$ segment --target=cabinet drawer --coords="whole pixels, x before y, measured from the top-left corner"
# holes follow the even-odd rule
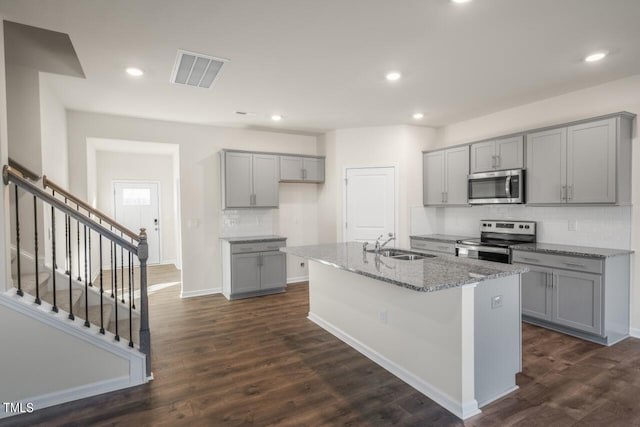
[[[242,243],[234,244],[231,245],[231,254],[246,253],[258,252],[277,251],[281,247],[286,247],[286,241],[272,241],[270,242]]]
[[[513,250],[512,263],[521,263],[538,265],[553,268],[558,268],[568,270],[572,270],[598,274],[603,274],[603,261],[599,259],[581,257],[577,257],[561,255],[554,255],[543,253],[521,251]]]
[[[439,241],[424,240],[416,239],[411,239],[410,244],[412,249],[437,252],[450,254],[454,256],[456,252],[454,243],[451,243]]]

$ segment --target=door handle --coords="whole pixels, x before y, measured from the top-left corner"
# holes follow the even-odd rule
[[[507,176],[505,182],[505,191],[508,198],[510,198],[512,197],[511,192],[511,176]]]

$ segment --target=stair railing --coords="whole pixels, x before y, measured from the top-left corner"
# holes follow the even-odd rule
[[[104,320],[104,293],[111,287],[111,293],[107,298],[112,298],[115,321],[115,340],[120,342],[121,332],[128,332],[129,347],[134,347],[133,311],[138,311],[140,320],[139,337],[139,350],[146,355],[146,375],[151,375],[150,339],[147,286],[147,270],[148,248],[146,231],[143,227],[137,235],[43,176],[44,189],[29,181],[23,172],[6,164],[3,169],[3,178],[5,185],[14,184],[15,212],[15,230],[17,253],[17,295],[23,296],[20,255],[20,242],[23,237],[20,233],[20,205],[19,188],[33,197],[35,280],[35,303],[41,305],[39,276],[38,203],[49,205],[51,210],[51,241],[53,274],[52,285],[52,312],[57,313],[59,305],[56,296],[56,270],[57,266],[56,251],[56,216],[61,214],[65,223],[65,242],[66,272],[68,276],[69,298],[69,320],[75,320],[73,293],[73,283],[74,267],[72,235],[74,233],[77,241],[77,281],[84,282],[85,312],[78,315],[85,320],[84,325],[90,328],[88,292],[89,287],[99,287],[100,311],[99,332],[104,335],[106,331]],[[98,238],[99,271],[94,284],[92,273],[92,234]],[[119,331],[118,316],[118,305],[125,305],[129,312],[128,331]],[[140,307],[136,310],[134,297],[135,293],[134,262],[136,256],[139,261],[139,281]],[[109,269],[104,268],[105,245],[109,245],[110,257]],[[105,270],[110,270],[110,284],[105,284]],[[118,272],[120,276],[120,300],[118,296]],[[127,262],[127,274],[125,279],[125,258]],[[129,284],[125,291],[125,281]],[[51,195],[46,189],[51,189]]]

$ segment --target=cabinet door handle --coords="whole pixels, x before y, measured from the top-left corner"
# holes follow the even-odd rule
[[[267,249],[274,250],[280,249],[279,248],[279,246],[267,246]]]
[[[564,186],[561,186],[561,200],[566,200],[566,190],[567,186],[566,185],[562,185]]]
[[[568,200],[572,200],[573,198],[573,185],[569,185],[567,188],[567,198]]]
[[[438,249],[443,250],[449,250],[449,247],[447,246],[437,246]]]
[[[499,155],[494,156],[496,157],[496,166],[494,167],[500,167],[501,160],[501,156]]]
[[[302,171],[302,179],[305,180],[306,178],[306,169],[303,168]]]
[[[446,192],[444,193],[445,197],[445,203],[448,203],[448,192]]]
[[[492,158],[492,163],[491,165],[493,169],[494,168],[496,167],[496,156],[494,155],[490,157]]]
[[[540,261],[539,259],[526,257],[522,257],[523,260],[531,262],[535,262],[539,263]]]
[[[443,204],[445,200],[444,197],[445,197],[444,194],[446,193],[442,192],[441,193],[441,201]]]
[[[575,263],[571,263],[565,262],[564,264],[567,266],[581,268],[586,268],[586,265],[582,264]]]

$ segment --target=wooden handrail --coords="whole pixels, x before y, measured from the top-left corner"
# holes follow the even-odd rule
[[[99,210],[94,208],[90,205],[67,191],[63,188],[52,181],[45,176],[42,177],[43,188],[49,188],[62,195],[66,198],[98,218],[117,229],[119,231],[138,242],[140,241],[139,235],[130,230]]]
[[[9,166],[18,171],[23,177],[31,180],[36,181],[40,180],[41,176],[37,174],[13,159],[9,158],[8,160]]]
[[[137,256],[138,254],[138,247],[119,235],[93,220],[89,219],[86,215],[71,207],[32,183],[25,179],[22,173],[12,168],[11,166],[5,165],[3,169],[3,179],[5,184],[12,182],[50,205],[53,206],[84,225],[110,240],[116,243]]]

